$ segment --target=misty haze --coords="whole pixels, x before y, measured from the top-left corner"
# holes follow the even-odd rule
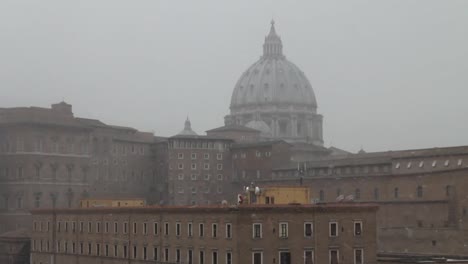
[[[463,263],[468,261],[468,156],[467,89],[468,73],[468,1],[285,1],[194,1],[183,3],[171,1],[5,1],[0,2],[0,263],[17,264],[108,263],[262,264],[267,263],[289,264],[440,263]]]

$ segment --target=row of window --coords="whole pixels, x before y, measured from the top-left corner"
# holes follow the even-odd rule
[[[218,160],[222,160],[223,158],[223,154],[221,153],[217,153],[216,155],[216,159]],[[203,153],[203,157],[205,160],[209,160],[210,158],[210,154],[208,153]],[[196,160],[197,158],[197,153],[191,153],[190,157],[191,157],[192,160]],[[184,153],[178,153],[177,157],[179,158],[177,159],[184,159]]]
[[[260,158],[263,156],[266,157],[271,157],[271,152],[269,151],[264,152],[256,151],[255,153],[255,157]],[[247,156],[248,155],[244,152],[240,153],[234,153],[233,155],[233,159],[239,159],[237,158],[245,159]]]
[[[18,139],[14,145],[8,141],[0,145],[0,152],[8,153],[19,152],[36,152],[43,153],[45,152],[49,153],[72,154],[85,155],[89,154],[89,144],[84,142],[77,144],[71,142],[65,143],[61,143],[55,140],[49,144],[44,144],[44,140],[37,140],[31,147],[27,146],[25,147],[24,141],[22,139]]]
[[[190,193],[195,194],[198,192],[203,193],[210,193],[211,191],[211,190],[210,186],[205,186],[200,188],[201,190],[194,186],[190,187],[189,186]],[[183,186],[179,186],[178,188],[177,186],[177,193],[185,193],[185,189]],[[220,194],[223,192],[222,186],[217,186],[216,188],[216,192]]]
[[[415,162],[415,164],[414,166],[418,166],[420,168],[424,168],[425,165],[425,161],[419,161],[419,163]],[[411,161],[410,161],[406,163],[406,168],[409,169],[413,167],[413,162]],[[463,161],[462,159],[458,159],[456,162],[456,165],[460,167],[461,166],[463,165]],[[438,163],[438,160],[433,160],[432,163],[430,163],[433,168],[437,167]],[[450,165],[451,161],[450,160],[446,160],[443,162],[443,166],[447,167]],[[399,169],[402,167],[402,163],[398,162],[395,165],[395,169]]]
[[[189,179],[194,181],[199,179],[199,175],[195,174],[191,174]],[[210,174],[206,174],[203,176],[203,180],[207,181],[210,180],[211,176]],[[222,181],[224,179],[223,174],[217,174],[217,180]],[[178,174],[178,180],[184,180],[185,178],[184,174]]]
[[[424,193],[424,189],[422,185],[418,185],[415,192],[417,198],[423,198]],[[448,197],[452,195],[453,189],[452,191],[453,187],[452,185],[446,185],[444,189],[445,195]],[[374,188],[373,192],[373,196],[374,200],[379,200],[380,198],[380,192],[379,188]],[[357,200],[361,199],[361,189],[357,187],[354,191],[354,199],[358,199]],[[400,197],[400,191],[398,187],[393,188],[393,198],[397,199],[398,198]],[[319,193],[319,197],[320,201],[324,201],[325,199],[325,194],[324,190],[320,190]],[[343,193],[341,189],[342,188],[338,188],[336,191],[336,195],[337,197],[344,194]]]
[[[144,155],[145,153],[145,147],[143,146],[130,145],[130,146],[119,144],[114,144],[112,147],[112,154],[115,155],[121,155],[125,156],[128,154],[127,153]]]
[[[210,164],[208,163],[204,163],[203,169],[205,170],[209,170],[210,168]],[[191,163],[191,170],[197,170],[197,163]],[[178,163],[177,167],[178,169],[183,170],[184,168],[184,164],[182,163]],[[223,168],[223,164],[217,164],[216,169],[218,170],[222,170]]]
[[[184,141],[172,140],[174,141],[170,141],[168,147],[171,149],[178,149],[176,148],[184,149],[182,148],[189,149],[210,149],[227,150],[229,149],[231,144],[225,143],[206,141],[199,141],[201,140],[193,141]]]
[[[87,222],[87,233],[102,233],[100,232],[108,233],[113,232],[115,235],[119,233],[119,222],[103,222],[95,222],[93,227],[93,222]],[[57,232],[75,232],[77,231],[81,233],[85,231],[85,222],[79,222],[78,227],[76,222],[60,221],[57,224]],[[141,223],[140,227],[135,221],[132,226],[132,233],[147,235],[149,232],[150,224],[146,223]],[[280,222],[278,226],[278,238],[289,238],[289,222]],[[263,232],[262,223],[252,223],[252,238],[257,239],[263,238]],[[339,234],[338,222],[334,221],[329,222],[329,237],[337,237]],[[309,238],[313,236],[313,222],[304,222],[304,237]],[[35,221],[33,225],[35,231],[43,231],[48,232],[50,228],[50,222],[46,223],[45,230],[42,222]],[[361,236],[363,230],[362,221],[354,221],[354,236]],[[219,238],[219,223],[211,223],[211,238]],[[233,232],[231,223],[225,223],[225,238],[232,239]],[[190,222],[187,224],[186,233],[187,237],[194,237],[194,224]],[[198,228],[198,237],[205,237],[205,223],[199,223]],[[175,225],[175,236],[182,236],[182,223],[178,222]],[[154,222],[152,225],[152,231],[153,235],[159,235],[160,230],[158,222]],[[166,236],[170,235],[170,223],[166,221],[163,225],[164,235]],[[121,224],[121,230],[123,234],[127,234],[129,231],[129,222],[125,222]],[[273,233],[277,232],[273,228]]]
[[[183,250],[179,248],[172,250],[167,247],[161,249],[156,246],[151,247],[145,246],[140,248],[136,245],[130,246],[126,245],[108,244],[94,243],[96,244],[79,242],[79,243],[63,241],[57,241],[56,247],[54,251],[58,253],[102,256],[109,257],[116,257],[137,259],[170,262],[194,264],[194,263],[203,264],[207,263],[216,264],[221,263],[220,255],[220,251],[216,250],[211,250],[211,261],[207,259],[210,258],[205,250],[199,250],[196,257],[197,250],[191,249]],[[37,240],[33,240],[33,251],[40,251],[51,252],[51,246],[49,241]],[[340,253],[338,248],[329,248],[329,264],[339,264],[345,256],[340,257]],[[302,257],[304,264],[311,264],[315,263],[314,255],[314,249],[305,249]],[[354,256],[354,264],[364,264],[364,250],[361,248],[353,248]],[[291,263],[292,254],[288,251],[278,251],[279,260],[278,263],[282,264]],[[252,264],[264,264],[264,257],[262,251],[254,251],[252,254]],[[229,264],[233,263],[233,255],[231,251],[226,251],[224,257],[224,263]]]

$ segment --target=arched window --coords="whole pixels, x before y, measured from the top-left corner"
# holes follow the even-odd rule
[[[423,187],[422,186],[418,186],[417,189],[417,197],[419,198],[423,197]]]
[[[359,188],[358,187],[355,191],[355,199],[359,200],[361,195],[361,192]]]
[[[394,190],[394,198],[399,198],[399,191],[398,187],[395,187]]]
[[[324,201],[325,196],[324,198],[324,192],[325,191],[321,190],[320,189],[319,196],[320,201]]]

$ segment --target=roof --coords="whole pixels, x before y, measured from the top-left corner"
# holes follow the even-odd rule
[[[180,134],[167,138],[170,139],[192,139],[196,140],[198,139],[215,140],[219,140],[234,141],[233,139],[226,137],[220,136],[216,136],[198,135],[181,135]]]
[[[21,228],[16,230],[10,231],[9,231],[0,235],[0,238],[29,238],[29,232],[28,230],[24,228]]]
[[[304,212],[324,212],[329,211],[333,212],[342,211],[375,211],[378,209],[378,205],[373,203],[364,203],[345,202],[341,203],[302,204],[263,204],[229,205],[177,206],[154,206],[132,207],[111,207],[89,208],[75,208],[71,209],[67,208],[49,209],[35,209],[30,211],[34,215],[40,215],[56,213],[57,214],[91,214],[110,213],[114,214],[123,213],[150,213],[148,214],[164,212],[179,213],[185,214],[193,212],[220,213],[233,211],[242,212],[250,212],[254,211],[259,212],[283,211]]]
[[[269,141],[261,141],[255,142],[241,143],[237,143],[233,144],[231,148],[242,148],[257,147],[270,146],[278,144],[283,144],[292,145],[283,140],[271,140]]]
[[[218,132],[235,131],[246,132],[259,133],[260,131],[255,129],[240,125],[234,124],[232,125],[227,125],[216,128],[209,130],[205,131],[208,133],[209,132]]]

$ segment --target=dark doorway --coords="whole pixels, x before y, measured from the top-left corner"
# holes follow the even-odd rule
[[[280,264],[291,264],[291,256],[290,252],[280,252]]]

